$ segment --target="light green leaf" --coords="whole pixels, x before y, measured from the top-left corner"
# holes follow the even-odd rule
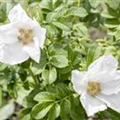
[[[56,95],[48,92],[41,92],[37,94],[34,98],[34,100],[39,102],[40,103],[47,102],[51,102],[55,101],[56,97],[54,96]]]
[[[64,31],[70,31],[70,28],[64,24],[60,22],[53,22],[51,23],[60,29]]]
[[[49,69],[49,84],[51,84],[56,81],[57,77],[57,72],[55,68],[53,67]]]
[[[68,61],[67,57],[66,57],[62,55],[56,55],[52,56],[51,60],[50,60],[53,65],[59,68],[62,68],[68,66]]]
[[[55,68],[53,67],[48,70],[46,68],[42,73],[42,77],[45,83],[47,84],[51,84],[56,81],[57,77],[57,72]]]
[[[117,16],[115,11],[111,9],[110,8],[108,12],[108,9],[107,9],[103,10],[103,12],[101,14],[101,16],[109,19],[116,18]]]
[[[31,110],[31,108],[25,108],[21,110],[19,114],[19,116],[20,120],[31,120],[30,114]]]
[[[80,7],[71,7],[70,9],[69,7],[68,14],[69,15],[71,15],[81,17],[86,17],[88,14],[86,10],[84,9],[86,8]]]
[[[60,105],[56,103],[57,104],[53,104],[55,105],[50,109],[48,116],[49,120],[55,120],[60,114]]]
[[[105,0],[105,1],[111,8],[116,10],[119,6],[120,5],[120,1],[118,0]]]
[[[70,114],[71,104],[69,100],[66,99],[62,101],[60,105],[61,107],[61,111],[60,115],[64,120],[65,118],[65,120],[69,118]]]
[[[115,28],[119,25],[119,21],[116,19],[107,19],[105,23],[104,24],[106,27],[111,28]]]
[[[44,118],[49,111],[53,105],[53,102],[52,104],[47,102],[48,103],[43,103],[37,104],[37,105],[33,107],[32,112],[31,114],[33,118],[38,120]]]
[[[90,4],[93,8],[95,8],[103,1],[99,0],[89,0]]]

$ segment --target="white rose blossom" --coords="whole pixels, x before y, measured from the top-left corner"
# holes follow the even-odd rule
[[[0,43],[1,48],[0,46],[0,61],[4,63],[12,65],[16,64],[21,63],[31,58],[37,62],[39,62],[40,58],[40,48],[43,48],[43,46],[45,39],[46,30],[40,26],[38,22],[35,19],[33,20],[29,17],[19,3],[18,5],[14,6],[12,10],[10,11],[8,16],[10,23],[9,23],[5,25],[0,26],[0,39],[2,43],[1,45]]]
[[[118,61],[111,55],[105,55],[96,60],[88,67],[88,71],[86,72],[81,72],[77,70],[73,70],[72,73],[72,81],[74,90],[80,95],[80,100],[88,116],[92,116],[93,115],[99,111],[103,111],[104,110],[108,107],[120,113],[120,72],[118,69],[117,71]]]

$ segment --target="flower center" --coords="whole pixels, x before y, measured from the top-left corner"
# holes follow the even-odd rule
[[[100,83],[91,81],[90,83],[89,81],[86,89],[88,94],[89,94],[93,96],[94,96],[99,94],[101,90],[100,85]]]
[[[33,30],[31,29],[20,29],[19,31],[20,35],[18,37],[19,41],[23,43],[25,45],[31,43],[33,40]]]

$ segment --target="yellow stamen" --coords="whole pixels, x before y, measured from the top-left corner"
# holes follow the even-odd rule
[[[93,96],[94,96],[99,94],[101,90],[100,85],[100,83],[91,81],[90,83],[89,81],[86,89],[88,94],[89,94]]]
[[[21,42],[25,45],[31,43],[33,40],[33,30],[31,29],[21,29],[19,30],[20,36],[19,34],[18,38],[20,41]]]

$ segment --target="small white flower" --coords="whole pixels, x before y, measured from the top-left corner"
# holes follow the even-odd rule
[[[93,115],[99,111],[102,111],[106,109],[109,107],[113,109],[118,112],[120,112],[120,71],[117,70],[118,61],[111,55],[105,55],[101,57],[93,62],[89,67],[87,72],[81,72],[77,70],[73,70],[72,73],[72,79],[73,87],[76,92],[81,95],[80,98],[80,100],[82,104],[85,109],[88,116],[92,116]]]
[[[0,60],[1,62],[13,65],[16,64],[26,61],[29,57],[36,61],[37,62],[39,62],[40,58],[40,48],[43,48],[43,46],[45,39],[46,30],[42,28],[36,20],[33,20],[29,17],[28,16],[21,6],[18,4],[10,11],[8,17],[10,21],[11,22],[5,25],[1,26],[0,27],[0,39],[4,45],[2,45],[2,48],[0,48],[1,51],[0,52],[2,51],[2,57],[0,57]]]

